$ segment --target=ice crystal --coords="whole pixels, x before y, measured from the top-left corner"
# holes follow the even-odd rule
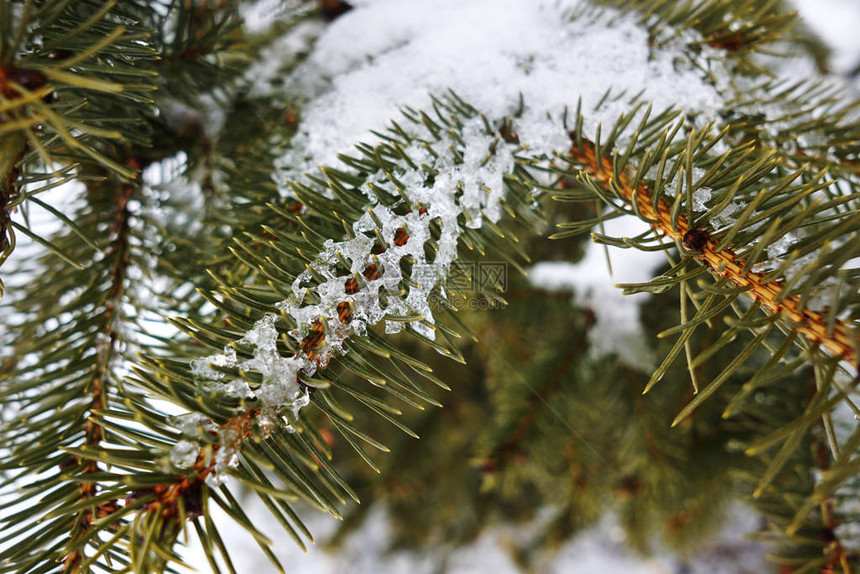
[[[737,220],[732,216],[741,210],[742,206],[736,202],[732,201],[726,208],[716,214],[711,214],[711,224],[714,230],[717,231],[730,227],[735,224]]]
[[[169,455],[170,462],[175,467],[181,469],[186,469],[191,467],[196,462],[200,448],[197,443],[187,440],[181,440],[173,447]]]
[[[185,437],[192,438],[200,436],[204,433],[215,429],[216,425],[208,418],[198,413],[187,413],[189,414],[171,417],[170,421]]]
[[[483,120],[475,117],[464,125],[459,136],[467,142],[460,162],[450,155],[432,156],[423,144],[416,143],[403,151],[415,164],[430,165],[436,172],[433,185],[425,185],[422,177],[404,163],[395,177],[403,184],[410,184],[407,193],[412,202],[424,206],[422,210],[414,210],[402,215],[382,204],[372,204],[353,225],[354,237],[340,242],[327,241],[313,265],[314,272],[326,280],[315,286],[309,286],[310,273],[304,272],[296,278],[291,289],[294,296],[277,307],[296,321],[298,328],[290,333],[299,342],[313,322],[322,320],[327,334],[323,348],[319,350],[321,362],[326,363],[332,352],[339,352],[346,338],[384,320],[386,333],[400,332],[405,325],[430,338],[434,338],[433,314],[429,304],[430,293],[455,259],[461,227],[457,217],[464,216],[466,227],[479,228],[484,218],[494,223],[500,219],[504,175],[513,169],[515,146],[502,143],[498,135],[489,133]],[[377,277],[364,279],[364,287],[355,293],[347,293],[343,286],[352,275],[337,275],[338,254],[351,264],[350,273],[359,275],[371,264],[381,271]],[[438,250],[432,264],[426,259],[425,245],[430,236],[429,223],[435,220],[441,225]],[[401,295],[401,263],[404,258],[413,262],[412,285]],[[392,183],[376,175],[362,186],[368,197],[375,197],[373,187],[392,190]],[[353,320],[345,326],[338,318],[337,305],[344,301],[353,303]],[[371,256],[374,241],[369,234],[377,231],[388,246],[382,253]],[[386,316],[422,315],[424,322],[385,320]],[[306,289],[313,290],[320,300],[316,305],[303,305]],[[408,230],[408,240],[399,246],[395,240],[398,230]]]
[[[237,360],[235,350],[227,346],[222,353],[191,361],[191,366],[192,374],[201,378],[213,380],[220,380],[224,378],[224,374],[211,367],[235,367]]]
[[[782,256],[787,253],[789,248],[798,240],[794,234],[790,232],[772,243],[767,248],[768,259],[774,260]]]
[[[694,211],[705,211],[707,208],[706,204],[711,198],[712,192],[711,188],[703,187],[696,190],[693,194],[693,207]]]

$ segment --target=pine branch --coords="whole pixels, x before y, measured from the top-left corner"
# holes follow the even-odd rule
[[[635,189],[626,171],[618,173],[614,168],[612,160],[604,156],[599,160],[595,157],[595,145],[586,139],[570,147],[569,156],[584,172],[610,192],[617,190],[627,201],[636,204],[632,209],[662,235],[682,245],[687,252],[717,276],[723,277],[770,311],[788,321],[796,331],[813,343],[821,345],[836,357],[841,357],[856,369],[858,365],[857,337],[843,321],[838,318],[831,322],[823,313],[804,309],[804,303],[799,295],[784,296],[781,285],[763,273],[756,273],[730,249],[720,247],[719,242],[711,239],[708,232],[702,229],[691,229],[683,212],[673,217],[673,208],[661,197],[655,199],[649,189],[641,181]]]
[[[842,574],[851,574],[854,570],[850,564],[849,552],[833,531],[838,525],[838,519],[834,511],[834,504],[833,497],[828,497],[820,502],[821,521],[823,525],[819,535],[825,545],[826,564],[822,568],[822,572],[836,572],[838,567]],[[830,468],[832,457],[838,456],[824,438],[827,431],[823,420],[816,425],[813,441],[813,455],[818,471],[824,473]],[[797,517],[793,522],[797,525]]]
[[[814,163],[838,176],[837,183],[824,181],[822,175],[769,130],[760,131],[763,150],[744,142],[750,133],[731,123],[715,135],[710,125],[699,131],[689,129],[686,138],[675,137],[686,125],[669,111],[652,118],[649,110],[640,115],[637,128],[624,132],[641,110],[635,106],[615,124],[604,142],[598,129],[594,140],[583,135],[583,119],[578,110],[572,148],[558,159],[575,167],[577,171],[561,168],[563,191],[555,193],[557,199],[580,202],[598,199],[611,208],[592,220],[559,225],[567,229],[556,236],[574,235],[590,229],[598,222],[625,214],[641,218],[652,230],[629,239],[593,234],[595,240],[620,247],[667,251],[671,268],[648,283],[618,286],[629,292],[662,292],[674,286],[681,286],[681,323],[659,335],[680,335],[668,355],[645,387],[646,392],[659,381],[682,350],[687,352],[687,367],[697,393],[695,373],[744,330],[754,338],[679,412],[672,425],[685,421],[750,361],[761,366],[733,396],[723,411],[723,418],[755,417],[756,434],[762,431],[770,409],[742,404],[779,381],[781,387],[806,364],[815,370],[816,391],[807,406],[748,444],[746,455],[762,457],[763,467],[751,496],[756,507],[767,488],[789,490],[805,503],[799,508],[769,499],[759,506],[774,514],[773,523],[785,530],[796,551],[795,531],[814,527],[818,518],[809,515],[819,505],[825,510],[847,479],[850,457],[841,456],[829,415],[842,401],[856,409],[848,397],[859,381],[844,375],[857,369],[856,300],[854,288],[857,276],[848,263],[856,252],[856,177],[848,167],[856,152],[843,142],[835,148],[838,159],[819,157]],[[823,424],[836,470],[824,473],[829,477],[813,489],[808,480],[791,475],[788,466],[816,420]],[[829,139],[856,128],[847,104],[823,121],[808,121],[804,115],[793,116],[798,122],[797,133],[826,134]],[[713,320],[729,307],[738,318],[726,318],[718,339],[695,356],[692,352],[691,335],[701,325],[718,326]],[[809,309],[815,292],[823,293],[821,282],[826,279],[838,285],[837,293],[827,292],[827,306],[819,312]],[[809,568],[826,563],[820,544],[802,559]],[[790,250],[779,242],[793,232],[801,237]],[[722,215],[726,207],[739,197],[744,199],[729,218]],[[683,303],[690,299],[697,310],[694,317],[687,316]],[[755,359],[762,346],[771,352],[769,360]],[[716,277],[712,285],[701,280],[704,271]],[[857,447],[853,437],[843,446],[852,453]],[[773,456],[764,453],[779,443],[782,447]],[[698,299],[689,287],[698,278]],[[786,336],[777,339],[772,327],[778,327]],[[793,87],[773,97],[782,98],[794,91]],[[801,352],[794,358],[789,351],[795,345]],[[801,88],[799,98],[813,98]],[[803,266],[791,266],[805,256]],[[837,541],[830,550],[843,548]],[[681,260],[670,254],[676,248]],[[579,182],[570,186],[574,174]]]
[[[129,184],[119,184],[116,194],[113,219],[110,229],[110,243],[104,258],[112,264],[107,284],[108,292],[104,305],[103,326],[96,340],[98,364],[86,389],[91,398],[89,408],[90,416],[84,425],[84,446],[88,449],[97,450],[104,437],[102,426],[94,420],[95,414],[108,408],[107,397],[110,391],[107,387],[110,383],[109,366],[117,357],[117,348],[120,338],[117,327],[122,321],[121,312],[129,267],[130,233],[128,205],[136,186]],[[81,563],[86,559],[81,542],[88,538],[88,530],[93,522],[118,510],[117,500],[107,500],[82,509],[78,512],[70,537],[70,544],[73,549],[65,558],[65,571],[69,573],[81,571]],[[84,502],[96,496],[98,480],[86,480],[86,474],[97,474],[102,471],[97,460],[84,458],[76,463],[82,467],[82,480],[80,486],[80,501]],[[141,166],[130,160],[129,167],[139,170]]]
[[[11,214],[17,192],[16,184],[19,176],[19,164],[26,152],[26,146],[16,134],[5,136],[0,144],[0,266],[9,257],[14,249],[14,234],[11,229]],[[0,280],[0,296],[4,295],[4,288],[2,280]]]

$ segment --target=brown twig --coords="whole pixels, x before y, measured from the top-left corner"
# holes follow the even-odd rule
[[[9,239],[11,220],[10,205],[16,199],[17,193],[18,178],[20,174],[20,168],[19,163],[26,153],[28,148],[26,142],[22,140],[14,160],[7,165],[0,175],[0,263],[11,251],[10,237]]]
[[[131,184],[124,184],[118,187],[114,215],[110,233],[112,239],[106,253],[106,259],[113,262],[108,283],[109,289],[104,307],[102,328],[98,345],[97,366],[87,390],[90,396],[90,412],[107,408],[106,397],[110,363],[117,350],[118,334],[116,324],[120,310],[129,263],[130,214],[128,204],[135,186]],[[85,536],[92,522],[103,515],[113,512],[117,507],[116,501],[110,501],[82,509],[77,514],[71,534],[72,542]],[[103,439],[103,430],[98,422],[89,417],[84,425],[85,445],[96,448]],[[85,556],[82,547],[69,553],[65,560],[65,573],[77,572]],[[86,500],[97,495],[97,483],[93,481],[81,481],[79,489],[81,500]],[[98,473],[100,469],[96,460],[82,460],[82,474]],[[139,168],[134,160],[129,160],[128,167]]]
[[[819,532],[819,537],[824,545],[824,553],[828,560],[826,564],[821,570],[821,574],[835,574],[838,570],[842,574],[852,574],[852,569],[850,565],[847,550],[836,534],[835,531],[838,521],[834,511],[834,505],[832,496],[827,496],[820,505],[823,527]],[[812,446],[815,465],[822,474],[830,469],[833,458],[839,454],[832,451],[827,439],[827,430],[824,419],[820,419],[812,431]],[[820,391],[818,385],[813,385],[810,400],[811,402]]]
[[[746,293],[774,314],[779,314],[793,325],[793,329],[809,340],[820,345],[834,356],[841,357],[856,369],[858,365],[857,336],[846,324],[836,318],[831,331],[826,317],[821,313],[805,309],[799,296],[795,295],[779,299],[782,285],[777,281],[765,281],[763,274],[750,271],[743,271],[744,263],[731,249],[720,249],[716,240],[706,238],[694,257],[716,274],[725,277],[735,286],[748,288]],[[643,217],[648,219],[654,229],[673,240],[682,241],[691,230],[683,212],[673,221],[670,205],[660,197],[654,210],[651,192],[643,183],[634,190],[626,173],[622,173],[615,179],[611,160],[603,156],[598,162],[593,144],[584,140],[581,147],[573,144],[568,155],[594,180],[609,190],[612,182],[630,203],[635,201]]]

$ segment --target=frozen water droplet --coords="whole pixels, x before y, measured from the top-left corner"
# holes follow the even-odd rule
[[[180,440],[171,450],[169,456],[170,461],[173,466],[180,469],[186,469],[191,467],[196,462],[200,448],[198,444],[187,440]]]
[[[705,187],[696,190],[693,194],[693,209],[696,211],[706,211],[706,202],[710,200],[712,195],[712,189]]]

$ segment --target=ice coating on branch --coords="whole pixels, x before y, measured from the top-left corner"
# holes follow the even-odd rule
[[[276,316],[266,313],[238,343],[254,349],[252,358],[239,362],[234,348],[227,346],[222,352],[191,361],[191,372],[204,388],[244,399],[258,399],[261,410],[259,417],[261,424],[279,416],[280,411],[285,408],[291,408],[294,417],[298,410],[308,404],[307,392],[301,388],[297,378],[299,370],[304,369],[312,373],[316,365],[311,361],[300,356],[282,357],[277,350],[278,331],[275,326]],[[172,422],[188,438],[200,438],[201,432],[215,432],[219,436],[220,446],[215,455],[213,472],[207,476],[207,483],[214,487],[223,483],[228,470],[238,464],[237,446],[238,436],[234,430],[219,428],[206,417],[193,413],[182,417],[174,417]],[[236,367],[241,372],[255,371],[263,376],[262,383],[254,391],[246,380],[238,379],[228,380],[225,374],[213,367]],[[193,444],[199,450],[198,444],[182,440],[170,450],[169,459],[172,465],[180,469],[188,467],[187,461],[190,457],[188,444]]]
[[[792,281],[810,271],[807,266],[814,265],[819,258],[829,252],[840,250],[843,244],[842,240],[836,240],[827,245],[800,256],[791,253],[792,247],[804,237],[802,231],[789,232],[773,241],[766,248],[767,258],[758,262],[751,268],[754,273],[766,273],[782,267],[782,275],[786,281]],[[817,281],[815,286],[811,289],[805,297],[805,308],[814,311],[826,311],[847,287],[838,275],[833,275]],[[846,316],[836,315],[842,320]]]
[[[223,353],[191,361],[191,366],[192,374],[199,377],[216,380],[220,380],[224,378],[224,374],[212,367],[232,367],[236,365],[237,361],[235,349],[230,348],[226,348]]]
[[[305,394],[298,383],[297,378],[298,373],[301,369],[310,374],[316,369],[315,362],[297,357],[282,357],[277,350],[278,331],[275,326],[276,316],[268,313],[253,326],[238,343],[250,346],[253,350],[252,358],[239,362],[235,350],[231,347],[225,347],[224,351],[191,362],[192,373],[199,380],[221,383],[216,387],[226,394],[243,398],[257,398],[262,406],[276,409],[297,404]],[[241,371],[255,371],[263,376],[263,382],[256,390],[252,390],[248,382],[241,380],[226,380],[225,374],[212,368],[220,366],[235,367]]]
[[[789,232],[782,237],[775,241],[767,247],[768,259],[776,259],[786,254],[791,246],[799,240],[794,233]]]
[[[692,196],[693,202],[692,206],[694,211],[701,212],[707,211],[707,202],[712,198],[712,188],[698,185],[706,171],[695,166],[692,170],[692,181],[694,189]],[[677,173],[673,179],[663,181],[663,192],[670,197],[675,197],[678,193],[679,189],[685,189],[686,181],[682,170]],[[655,165],[650,168],[646,174],[646,178],[656,179],[659,168]]]
[[[211,487],[216,487],[222,485],[225,481],[229,469],[234,468],[238,466],[238,454],[237,450],[238,436],[235,431],[230,429],[221,431],[221,448],[216,451],[215,456],[213,472],[206,476],[206,483]]]
[[[392,316],[399,317],[421,315],[425,322],[385,320],[385,333],[397,333],[407,325],[425,337],[434,339],[433,316],[429,301],[430,294],[456,257],[458,240],[462,230],[457,218],[464,215],[465,227],[479,228],[485,218],[494,223],[500,219],[504,175],[513,169],[515,145],[504,142],[497,134],[489,133],[483,120],[476,117],[465,123],[459,135],[466,143],[462,150],[462,160],[443,150],[448,145],[455,145],[457,141],[433,146],[443,152],[434,157],[422,143],[417,142],[403,150],[415,165],[425,164],[437,172],[431,185],[425,185],[423,174],[402,162],[402,171],[394,175],[406,187],[410,201],[423,207],[401,215],[381,204],[370,204],[365,213],[352,225],[354,237],[340,242],[326,241],[324,250],[313,265],[314,272],[326,279],[312,288],[321,300],[315,305],[303,305],[305,285],[312,279],[309,272],[301,273],[291,286],[294,297],[280,304],[279,309],[296,320],[299,327],[292,335],[300,342],[314,321],[322,321],[327,331],[325,346],[321,351],[321,361],[326,363],[332,351],[341,352],[343,340],[352,334],[362,335],[366,328]],[[425,252],[425,244],[430,238],[430,224],[433,220],[441,227],[435,257],[431,264]],[[411,285],[404,295],[401,291],[401,261],[412,261]],[[346,325],[339,319],[337,305],[345,301],[352,304],[352,320]],[[372,256],[373,236],[368,234],[378,231],[387,247],[383,252]],[[380,186],[393,191],[393,183],[371,177],[365,185],[369,197],[373,196],[370,186]],[[335,270],[339,255],[350,263],[351,276],[337,275]],[[363,287],[355,293],[348,293],[344,284],[352,277],[362,277]],[[370,264],[380,273],[372,279],[366,272]],[[408,240],[398,245],[398,232],[408,234]]]
[[[189,413],[184,415],[171,417],[170,422],[174,426],[187,438],[195,438],[200,436],[204,433],[216,429],[215,424],[208,418],[198,413]]]
[[[732,201],[722,211],[717,214],[713,214],[710,221],[715,232],[733,226],[737,220],[733,216],[741,211],[742,207],[739,203]]]
[[[702,187],[693,192],[693,211],[704,211],[707,209],[706,202],[711,199],[712,191],[710,188]]]
[[[692,168],[692,178],[694,185],[696,188],[692,195],[693,201],[693,210],[701,212],[708,210],[706,204],[711,198],[712,194],[712,189],[704,186],[698,187],[699,182],[705,174],[705,170],[697,167]]]
[[[279,408],[285,406],[294,406],[304,393],[297,381],[298,372],[303,369],[312,372],[311,366],[308,361],[297,356],[283,357],[277,351],[278,332],[275,326],[276,317],[272,314],[268,314],[255,323],[252,330],[247,333],[240,342],[254,347],[253,357],[238,366],[244,371],[255,371],[263,375],[263,382],[255,392],[263,407]]]
[[[466,114],[446,108],[439,122],[458,127],[434,131],[421,124],[411,124],[412,142],[403,146],[401,158],[390,158],[387,171],[370,174],[357,191],[368,198],[364,213],[352,223],[352,234],[340,241],[328,239],[308,270],[298,275],[290,287],[291,296],[273,307],[235,345],[252,357],[242,360],[230,345],[221,352],[191,361],[190,366],[195,379],[207,390],[259,402],[261,428],[291,410],[293,416],[310,401],[308,393],[299,382],[299,376],[311,376],[336,356],[345,352],[345,343],[350,336],[364,336],[368,328],[384,321],[385,333],[396,333],[408,327],[425,338],[435,339],[434,320],[431,298],[457,256],[458,244],[464,228],[480,228],[485,221],[496,222],[501,218],[505,175],[514,170],[516,153],[526,153],[524,144],[504,141],[492,123],[475,113]],[[231,427],[219,429],[221,448],[216,452],[214,472],[206,479],[217,485],[237,462],[239,437]],[[401,190],[411,205],[382,203],[377,198],[380,192],[395,198]],[[193,438],[202,421],[180,421],[185,435]],[[241,376],[249,371],[261,375],[261,383],[252,383]],[[226,370],[237,369],[241,378],[228,377]],[[406,278],[402,270],[408,261],[412,273]],[[180,461],[182,453],[173,452],[171,462]],[[293,345],[284,340],[279,351],[279,338],[291,337]],[[288,431],[294,430],[286,417]]]

